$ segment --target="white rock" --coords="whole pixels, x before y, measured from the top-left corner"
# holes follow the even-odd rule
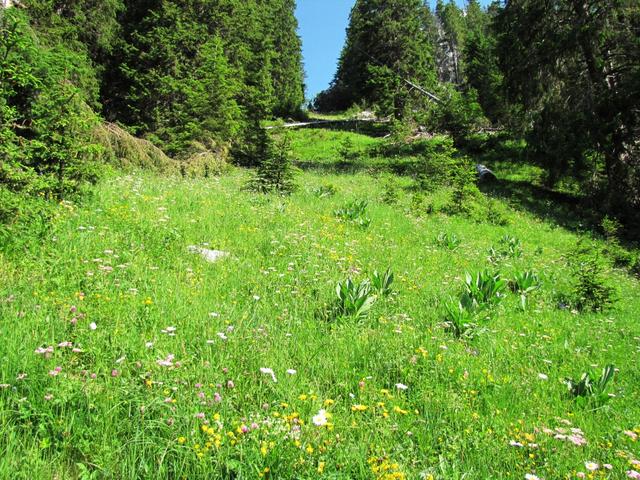
[[[191,245],[187,248],[190,253],[198,254],[204,258],[208,262],[214,263],[222,258],[229,256],[229,252],[222,251],[218,250],[213,250],[205,248]]]

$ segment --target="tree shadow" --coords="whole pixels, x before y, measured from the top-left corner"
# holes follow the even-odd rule
[[[493,182],[480,185],[481,191],[489,196],[500,199],[519,209],[525,210],[542,220],[549,221],[570,231],[579,232],[589,230],[598,234],[601,216],[588,202],[586,197],[556,191],[521,180],[499,179]]]

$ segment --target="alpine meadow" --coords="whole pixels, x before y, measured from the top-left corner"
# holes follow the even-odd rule
[[[337,53],[333,80],[312,99],[305,84],[316,59],[302,47],[314,41],[300,19],[312,0],[1,0],[0,23],[0,479],[247,479],[480,480],[640,479],[640,4],[635,0],[448,0],[344,0],[351,8],[342,51]],[[327,17],[314,19],[316,28],[337,18],[327,0]]]

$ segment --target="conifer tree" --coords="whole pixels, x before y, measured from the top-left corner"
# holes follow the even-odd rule
[[[355,103],[393,105],[392,113],[400,115],[409,99],[408,89],[402,80],[410,79],[426,88],[432,87],[435,83],[434,67],[428,31],[424,28],[427,9],[421,0],[357,0],[351,12],[346,41],[332,85],[328,91],[322,93],[317,99],[316,106],[324,110],[344,109]]]

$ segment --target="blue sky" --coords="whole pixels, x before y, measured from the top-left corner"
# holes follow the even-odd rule
[[[327,87],[332,79],[335,72],[337,62],[344,43],[345,33],[351,8],[356,0],[297,0],[297,15],[300,27],[299,32],[302,37],[307,89],[307,98],[312,98]],[[483,5],[489,4],[489,0],[480,0]],[[435,7],[435,0],[429,2]],[[457,3],[464,4],[463,0]]]

